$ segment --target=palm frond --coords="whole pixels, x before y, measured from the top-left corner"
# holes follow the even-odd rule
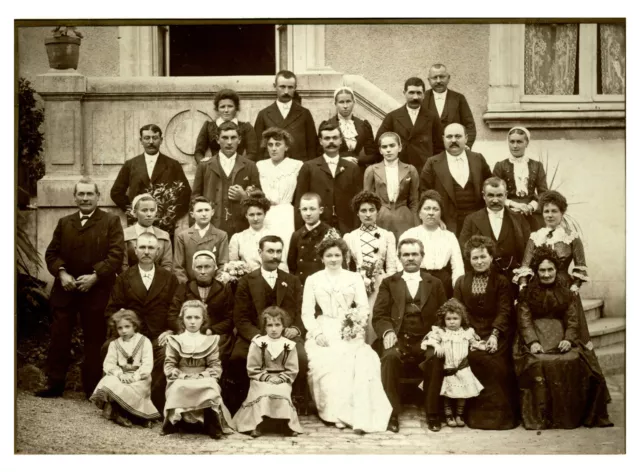
[[[42,265],[39,254],[36,248],[30,240],[28,234],[24,228],[24,217],[19,214],[16,236],[16,253],[18,270],[22,273],[31,275],[31,267],[35,266],[38,270],[42,269]]]

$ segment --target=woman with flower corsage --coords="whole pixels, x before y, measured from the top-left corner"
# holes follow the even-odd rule
[[[423,224],[410,229],[401,235],[398,243],[407,238],[419,239],[423,243],[425,253],[420,267],[424,269],[431,275],[441,280],[448,298],[453,297],[453,287],[458,278],[464,275],[464,265],[459,243],[454,233],[446,229],[442,223],[442,215],[443,201],[441,196],[436,190],[426,190],[421,196],[419,203],[419,217]]]
[[[246,367],[250,385],[247,397],[234,417],[237,431],[242,433],[249,432],[253,438],[261,437],[267,428],[275,429],[279,427],[284,436],[294,436],[303,432],[298,416],[291,399],[292,385],[299,371],[296,343],[283,336],[284,330],[291,326],[292,320],[290,315],[280,307],[270,306],[263,311],[259,319],[263,335],[254,337],[251,342],[248,353]]]
[[[367,168],[364,175],[364,189],[374,193],[380,198],[381,202],[378,217],[378,226],[393,232],[396,239],[402,234],[419,223],[417,215],[419,199],[419,174],[414,166],[399,161],[399,154],[402,149],[401,140],[398,134],[394,132],[384,132],[378,140],[379,149],[385,161],[373,165]]]
[[[513,213],[522,213],[527,219],[533,232],[545,225],[541,214],[538,199],[540,195],[548,190],[545,169],[541,162],[532,159],[526,154],[526,150],[530,143],[531,136],[529,130],[517,125],[509,130],[507,138],[510,154],[509,158],[496,163],[493,170],[494,175],[504,180],[507,184],[507,196],[506,205]]]
[[[344,240],[330,237],[320,242],[317,251],[326,268],[308,277],[304,286],[302,309],[302,320],[307,330],[305,348],[309,361],[308,381],[310,390],[321,419],[341,429],[349,426],[360,435],[369,432],[381,432],[386,431],[392,408],[382,386],[380,361],[377,354],[365,342],[365,332],[369,311],[369,307],[363,280],[360,275],[343,269],[342,264],[348,253],[348,248]]]
[[[361,191],[352,200],[352,208],[360,220],[361,224],[360,228],[344,235],[344,239],[349,249],[350,262],[349,269],[354,270],[362,276],[369,301],[370,311],[373,307],[382,278],[396,273],[397,257],[395,253],[396,242],[393,233],[377,226],[377,218],[381,205],[381,199],[375,194],[368,191]],[[371,324],[371,316],[369,316],[366,330],[365,339],[368,344],[372,344],[376,340],[376,335]]]

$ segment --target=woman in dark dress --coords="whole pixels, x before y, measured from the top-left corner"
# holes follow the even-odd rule
[[[515,428],[518,424],[518,406],[516,384],[513,368],[511,348],[515,323],[512,314],[512,303],[510,283],[504,276],[492,269],[492,262],[495,251],[495,244],[490,238],[474,234],[465,244],[464,255],[472,270],[456,281],[453,296],[463,303],[468,311],[470,325],[481,339],[484,350],[471,350],[468,357],[469,364],[473,373],[484,387],[479,396],[468,399],[465,420],[469,428],[499,430]]]
[[[229,121],[235,122],[239,126],[240,143],[237,150],[238,155],[243,155],[250,160],[255,161],[257,156],[258,144],[255,132],[253,126],[247,122],[241,122],[235,117],[240,110],[239,97],[235,91],[228,89],[222,89],[214,96],[214,107],[219,117],[213,121],[206,121],[202,127],[197,138],[196,143],[194,156],[198,165],[204,158],[205,162],[208,158],[204,157],[207,149],[210,149],[213,156],[219,152],[220,147],[217,141],[218,133],[218,126],[224,122]]]
[[[518,332],[514,349],[514,358],[519,387],[523,421],[525,429],[571,429],[583,425],[589,427],[604,427],[613,426],[607,414],[607,404],[610,400],[608,389],[598,366],[593,364],[594,354],[584,346],[579,337],[577,306],[580,301],[557,277],[561,264],[555,252],[550,247],[541,247],[536,250],[531,266],[536,275],[521,294],[518,306]]]
[[[353,90],[348,87],[340,87],[334,93],[334,101],[336,108],[336,115],[329,119],[328,122],[339,125],[343,138],[341,146],[339,150],[341,157],[346,158],[359,165],[363,173],[367,166],[375,162],[377,157],[377,151],[372,128],[370,124],[367,120],[363,120],[353,115],[353,110],[355,103],[355,96]],[[320,147],[318,155],[322,155],[322,150]]]
[[[509,130],[507,138],[511,157],[496,163],[493,170],[494,175],[504,180],[507,184],[507,206],[511,211],[523,214],[527,219],[533,232],[544,225],[538,201],[539,196],[548,189],[545,170],[541,162],[531,159],[525,154],[530,141],[530,133],[526,128],[517,126]]]

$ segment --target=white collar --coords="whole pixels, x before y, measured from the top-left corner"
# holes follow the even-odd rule
[[[91,218],[95,212],[95,209],[94,211],[87,215],[86,214],[87,218]],[[79,212],[79,217],[82,218],[84,216],[82,212],[80,210]]]
[[[419,112],[421,108],[422,107],[419,107],[415,109],[411,108],[407,105],[406,104],[407,111],[408,109],[409,114],[413,114],[417,115]]]
[[[264,278],[267,279],[274,277],[277,278],[277,269],[276,269],[272,271],[268,271],[261,267],[261,273]]]
[[[529,158],[526,154],[518,158],[516,158],[511,155],[509,157],[509,162],[510,162],[515,165],[518,164],[528,164]]]
[[[466,150],[462,150],[464,151],[460,154],[461,155],[455,156],[451,154],[447,151],[445,151],[446,153],[447,159],[451,161],[452,160],[456,160],[460,159],[467,160]]]
[[[290,102],[282,102],[278,100],[276,100],[276,103],[279,108],[287,109],[291,108],[293,101],[293,100],[288,101]]]
[[[154,160],[158,158],[160,153],[159,152],[154,155],[150,155],[145,152],[144,155],[146,160]]]
[[[305,223],[305,226],[308,231],[310,231],[316,228],[321,224],[321,220],[318,220],[314,225],[310,227]]]
[[[134,226],[137,236],[139,236],[143,233],[148,232],[150,231],[147,231],[147,228],[143,227],[137,222],[134,225]],[[153,230],[153,226],[150,226],[151,231],[150,232],[154,234],[155,234],[155,231]]]
[[[142,335],[136,331],[130,339],[125,341],[122,337],[119,337],[119,341],[126,346],[132,344],[137,344],[137,343]]]
[[[155,264],[153,264],[151,270],[147,271],[143,270],[141,266],[139,264],[138,266],[141,277],[143,277],[148,274],[150,274],[151,278],[153,278],[155,273]]]
[[[446,99],[446,94],[447,96],[448,89],[441,93],[439,93],[434,90],[431,91],[433,91],[434,99],[437,98],[444,99],[442,100]]]
[[[235,161],[235,160],[237,157],[237,152],[232,156],[231,157],[227,157],[224,153],[220,152],[219,155],[219,159],[222,161],[223,158],[227,160],[227,162],[231,161]]]
[[[219,126],[226,121],[221,118],[220,116],[219,118],[217,118],[215,122],[217,126]],[[236,118],[231,119],[233,120],[229,120],[229,121],[234,123],[237,125],[239,125],[238,119]]]
[[[324,159],[329,163],[333,164],[337,164],[339,160],[340,156],[338,155],[334,157],[330,157],[325,154],[327,153],[323,154]]]
[[[176,336],[180,339],[182,346],[187,346],[193,350],[202,343],[206,336],[198,331],[199,332],[192,333],[185,329],[185,331]]]
[[[257,236],[262,234],[265,230],[264,224],[263,227],[259,230],[254,230],[250,225],[247,229],[252,235]]]
[[[418,269],[418,271],[410,273],[410,272],[403,271],[402,276],[402,277],[405,281],[416,280],[421,281],[422,279],[420,271]]]
[[[383,159],[384,166],[387,168],[398,168],[398,165],[399,159],[400,158],[396,159],[391,163],[390,163],[385,159]]]
[[[504,207],[499,211],[494,211],[490,209],[487,206],[488,215],[491,217],[496,217],[500,219],[503,219],[504,217]]]
[[[271,338],[267,335],[262,335],[264,336],[257,337],[252,341],[256,346],[261,347],[262,344],[265,343],[267,347],[266,349],[269,353],[272,361],[276,359],[282,352],[286,345],[291,351],[295,346],[295,342],[291,341],[283,336],[279,338],[275,339]]]
[[[209,229],[211,225],[209,222],[205,228],[201,229],[196,223],[195,225],[195,229],[200,233],[206,233]]]
[[[353,114],[351,114],[348,118],[344,118],[342,115],[338,114],[338,117],[339,121],[349,122],[353,122]]]

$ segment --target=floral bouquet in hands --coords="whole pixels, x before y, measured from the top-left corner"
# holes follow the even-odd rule
[[[367,312],[360,312],[355,301],[351,303],[350,307],[347,311],[342,324],[341,337],[344,341],[349,341],[357,338],[364,339],[367,322]]]
[[[376,275],[382,272],[382,262],[379,258],[375,260],[365,260],[359,268],[358,271],[362,277],[365,285],[366,292],[368,296],[374,292],[375,286],[375,279]]]
[[[225,263],[221,270],[217,271],[216,276],[216,280],[217,280],[225,285],[230,282],[236,284],[239,278],[249,273],[250,270],[246,263],[242,261],[230,261]]]
[[[178,207],[177,203],[181,194],[185,190],[183,182],[176,181],[170,184],[162,184],[152,185],[143,192],[151,195],[157,201],[157,213],[155,225],[171,234],[174,232],[177,218],[176,212]],[[128,206],[126,213],[128,223],[132,224],[137,220],[132,207]]]

